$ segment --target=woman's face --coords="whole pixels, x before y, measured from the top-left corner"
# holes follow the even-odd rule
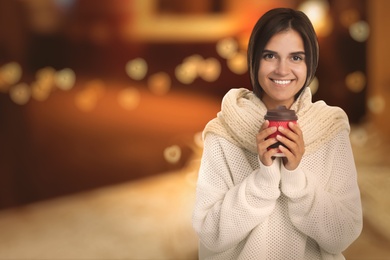
[[[262,100],[268,109],[273,109],[279,106],[283,105],[290,108],[294,101],[294,97],[304,85],[307,75],[307,68],[305,60],[305,53],[303,41],[299,33],[291,29],[276,34],[271,38],[265,47],[261,57],[258,75],[258,81],[263,90]]]

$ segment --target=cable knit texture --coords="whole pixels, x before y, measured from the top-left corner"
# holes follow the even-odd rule
[[[298,259],[344,259],[342,253],[360,234],[362,227],[362,214],[360,196],[355,165],[349,139],[349,127],[347,115],[339,108],[327,106],[324,102],[312,103],[310,90],[306,89],[291,108],[297,111],[299,125],[303,132],[306,151],[298,168],[293,171],[285,169],[281,159],[277,157],[271,166],[264,166],[258,159],[255,137],[263,122],[267,107],[248,89],[233,89],[227,93],[222,102],[222,108],[218,116],[207,124],[204,131],[204,149],[199,173],[193,217],[193,225],[199,237],[199,259],[241,259],[250,260],[273,259]]]

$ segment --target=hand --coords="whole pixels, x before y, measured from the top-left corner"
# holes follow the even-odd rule
[[[298,166],[305,152],[305,149],[302,132],[298,124],[295,124],[290,121],[288,125],[290,129],[282,127],[277,128],[279,129],[277,130],[285,136],[277,135],[276,139],[285,145],[286,147],[282,145],[279,146],[279,149],[284,153],[285,157],[283,157],[283,164],[287,170],[295,170]]]
[[[257,135],[256,134],[257,148],[259,158],[263,165],[268,166],[272,165],[273,161],[273,157],[278,151],[277,147],[269,150],[267,148],[272,145],[278,142],[275,138],[268,138],[269,136],[277,131],[277,127],[272,127],[268,128],[269,124],[269,120],[266,120],[263,124]]]

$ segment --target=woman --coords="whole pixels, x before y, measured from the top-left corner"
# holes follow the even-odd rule
[[[310,90],[308,86],[314,76],[318,62],[318,42],[312,25],[304,13],[287,8],[278,8],[269,11],[262,16],[253,29],[248,48],[248,64],[253,92],[246,89],[232,89],[225,95],[219,115],[207,124],[204,131],[204,148],[198,180],[193,218],[193,225],[200,239],[199,248],[199,259],[298,259],[344,259],[342,253],[359,235],[362,229],[362,211],[355,164],[349,139],[349,123],[345,112],[341,108],[328,106],[322,101],[313,103]],[[296,111],[299,124],[290,124],[288,129],[268,127],[269,123],[263,119],[267,109],[273,109],[281,105]],[[278,141],[284,144],[277,147],[285,154],[283,158],[273,156],[279,151],[267,148]],[[286,137],[267,138],[278,129]]]

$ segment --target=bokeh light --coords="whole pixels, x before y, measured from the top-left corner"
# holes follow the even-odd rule
[[[371,112],[375,114],[379,114],[383,112],[385,108],[386,104],[385,100],[382,96],[376,95],[369,98],[367,104],[368,108]]]
[[[148,87],[151,92],[158,95],[163,95],[169,92],[169,91],[171,87],[171,79],[169,75],[167,73],[163,72],[159,72],[152,75],[148,78]]]
[[[227,65],[230,70],[235,73],[239,75],[241,75],[247,72],[248,69],[247,64],[247,56],[245,51],[241,51],[239,52],[238,52],[227,60]]]
[[[312,81],[309,86],[310,89],[312,94],[314,95],[318,90],[319,86],[319,81],[317,77],[314,77]]]
[[[105,92],[105,85],[103,81],[98,79],[91,81],[87,83],[84,89],[78,93],[75,97],[75,104],[77,108],[84,112],[89,112],[96,108],[98,102],[103,96]]]
[[[221,71],[221,65],[219,61],[215,58],[211,58],[213,57],[206,59],[203,60],[202,64],[199,68],[199,76],[204,80],[210,82],[212,82],[216,80],[220,77]]]
[[[119,93],[117,99],[118,102],[121,107],[127,110],[133,110],[139,106],[141,98],[140,92],[137,88],[133,87],[129,87],[122,89]]]
[[[31,94],[31,90],[29,86],[25,83],[20,83],[16,85],[15,85],[10,88],[9,94],[12,101],[19,105],[24,105],[30,100]]]
[[[330,34],[333,28],[333,24],[328,14],[329,10],[329,5],[328,1],[324,0],[309,0],[302,3],[298,8],[300,10],[306,14],[309,18],[312,23],[315,30],[318,36],[326,36]]]
[[[366,77],[364,73],[360,71],[356,71],[351,73],[346,76],[345,83],[348,89],[353,92],[355,93],[359,93],[360,92],[365,88],[366,84]]]
[[[22,76],[22,69],[19,63],[15,62],[10,62],[0,67],[0,91],[5,92],[9,90],[10,85],[13,85],[19,82]]]
[[[173,145],[164,149],[163,156],[164,154],[164,159],[169,163],[174,164],[178,162],[180,160],[181,156],[181,148],[177,145]]]
[[[126,65],[125,69],[127,74],[131,79],[136,80],[142,80],[146,76],[148,69],[148,65],[146,61],[142,58],[137,58],[127,62]]]
[[[199,64],[203,59],[204,58],[200,59],[189,59],[180,64],[176,66],[175,71],[175,76],[178,81],[184,84],[190,84],[194,82],[194,81],[198,76],[198,70]]]
[[[73,70],[69,68],[65,68],[55,73],[55,77],[54,82],[55,80],[55,85],[60,89],[65,91],[69,90],[73,88],[76,80],[76,76],[74,71]]]
[[[228,59],[232,57],[237,53],[238,49],[238,41],[231,37],[220,40],[220,41],[217,42],[216,49],[218,54],[223,58]]]
[[[47,99],[52,91],[54,87],[55,83],[55,76],[56,72],[54,68],[50,67],[46,67],[41,69],[36,72],[36,81],[34,81],[31,85],[32,92],[32,96],[35,100],[39,101],[43,101]]]
[[[357,41],[359,42],[363,42],[367,40],[370,34],[370,28],[368,23],[364,21],[358,21],[350,26],[349,28],[349,32],[352,38]]]

